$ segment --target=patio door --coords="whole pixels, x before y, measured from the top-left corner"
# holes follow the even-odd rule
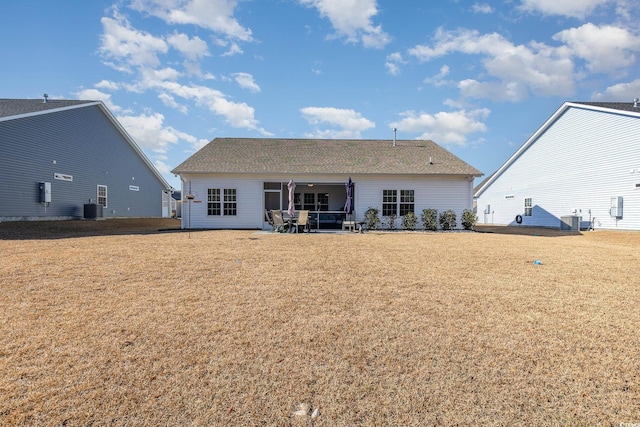
[[[281,187],[281,183],[274,183],[264,182],[264,210],[268,211],[281,209],[282,192]],[[271,229],[265,218],[262,212],[263,229]]]

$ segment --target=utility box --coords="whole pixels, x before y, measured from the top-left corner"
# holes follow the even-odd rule
[[[39,193],[40,191],[39,197],[40,203],[51,203],[51,183],[49,182],[40,182],[39,187]]]
[[[84,204],[84,218],[87,219],[95,219],[102,218],[103,216],[103,206],[99,204],[95,204],[91,203],[92,204]]]
[[[623,197],[621,196],[617,196],[615,197],[611,197],[610,210],[610,216],[614,218],[622,218],[623,216]]]
[[[580,231],[580,225],[582,221],[582,216],[571,215],[569,216],[561,216],[560,228],[561,230]]]

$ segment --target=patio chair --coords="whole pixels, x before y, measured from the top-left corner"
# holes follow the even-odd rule
[[[305,231],[310,232],[309,210],[300,210],[299,213],[297,220],[295,224],[295,229],[296,233],[299,232],[300,227],[302,227],[303,232]]]
[[[272,215],[274,226],[274,231],[282,232],[286,230],[285,225],[285,223],[283,219],[282,212],[281,210],[272,210]]]
[[[275,225],[272,217],[269,211],[265,209],[264,214],[265,212],[265,220],[271,227],[273,232],[275,229]]]

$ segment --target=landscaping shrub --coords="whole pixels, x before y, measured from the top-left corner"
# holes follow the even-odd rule
[[[388,230],[394,230],[396,229],[396,225],[395,220],[396,222],[397,216],[394,214],[393,214],[386,217],[385,225],[386,225]]]
[[[438,213],[436,209],[423,209],[421,216],[421,220],[423,225],[423,230],[436,231],[437,227],[437,223]]]
[[[450,209],[445,211],[440,214],[439,219],[440,226],[442,230],[448,230],[455,229],[457,224],[457,216],[453,210]]]
[[[378,208],[369,207],[365,213],[364,219],[365,225],[367,230],[377,230],[380,223],[379,212]]]
[[[477,217],[473,211],[466,208],[463,212],[461,221],[462,225],[465,230],[473,230],[475,227],[477,221]]]
[[[415,230],[417,222],[417,218],[414,212],[409,212],[403,216],[402,219],[402,228],[405,230]]]

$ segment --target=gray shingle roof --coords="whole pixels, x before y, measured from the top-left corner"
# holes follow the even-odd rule
[[[426,140],[399,140],[394,148],[392,140],[281,139],[275,138],[216,138],[177,167],[172,172],[177,174],[186,173],[247,173],[252,174],[285,173],[310,174],[436,174],[482,176],[482,173],[432,141]]]
[[[79,100],[58,100],[50,99],[46,102],[42,99],[0,99],[0,118],[15,116],[24,114],[40,112],[48,110],[73,106],[81,104],[96,102],[95,101]]]
[[[640,107],[634,107],[634,102],[576,102],[572,102],[575,104],[581,104],[585,105],[590,106],[605,108],[640,113]]]

